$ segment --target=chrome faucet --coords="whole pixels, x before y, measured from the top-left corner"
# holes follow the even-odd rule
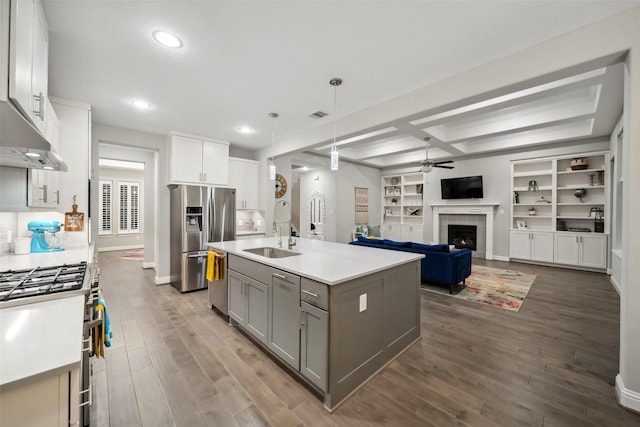
[[[273,231],[274,233],[278,232],[278,228],[280,230],[278,234],[279,238],[278,244],[281,249],[282,247],[282,241],[281,228],[278,224],[280,223],[276,221],[276,210],[278,205],[282,204],[282,206],[288,207],[289,215],[289,219],[287,222],[289,226],[288,247],[289,250],[293,249],[294,246],[296,246],[296,242],[291,235],[292,224],[291,219],[291,215],[290,204],[285,200],[279,200],[274,207],[274,212]]]

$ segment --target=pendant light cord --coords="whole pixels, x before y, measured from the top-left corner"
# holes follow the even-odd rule
[[[334,78],[330,80],[330,84],[334,87],[334,133],[333,140],[332,151],[337,151],[337,147],[336,143],[337,137],[337,87],[341,85],[343,82],[341,78]]]

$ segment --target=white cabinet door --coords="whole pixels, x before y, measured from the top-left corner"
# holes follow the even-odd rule
[[[510,258],[527,259],[531,259],[531,241],[530,232],[526,231],[510,231]]]
[[[554,261],[557,263],[594,268],[602,269],[606,268],[607,262],[607,236],[602,234],[566,233],[556,233],[555,240],[555,254]]]
[[[532,237],[531,240],[532,244],[531,249],[531,260],[549,262],[553,262],[554,258],[554,233],[550,232],[531,232]]]
[[[228,160],[229,144],[221,141],[216,141],[175,134],[171,134],[169,139],[170,163],[170,183],[183,183],[217,185],[227,185],[229,178],[229,169]]]
[[[45,16],[40,2],[37,2],[34,8],[33,41],[32,83],[32,94],[33,104],[32,108],[33,114],[33,121],[40,132],[44,135],[46,134],[48,87],[48,29]]]
[[[399,224],[384,224],[383,229],[383,238],[392,240],[396,240],[398,241],[402,240],[402,226]]]
[[[607,264],[607,236],[602,234],[598,235],[592,234],[594,235],[581,235],[581,265],[586,267],[597,268],[606,268]]]
[[[555,237],[554,262],[558,263],[567,264],[578,265],[579,261],[579,237],[577,234],[569,233],[556,233]]]
[[[32,80],[33,58],[33,32],[35,20],[35,4],[33,0],[12,0],[11,5],[10,28],[11,35],[9,81],[9,96],[20,109],[27,118],[33,120],[32,99]]]
[[[200,183],[202,180],[202,141],[177,135],[173,135],[171,141],[171,157],[170,157],[172,176],[172,181],[176,182],[191,183]]]
[[[402,233],[401,240],[410,242],[419,243],[423,243],[423,226],[409,225],[404,224],[402,228]]]
[[[259,164],[257,161],[235,158],[229,158],[229,186],[236,189],[236,209],[258,209],[258,176]]]
[[[45,133],[45,137],[50,143],[54,152],[59,153],[59,120],[57,115],[51,104],[51,103],[48,97],[45,100],[46,127]]]
[[[229,145],[225,143],[205,140],[202,143],[202,180],[204,184],[226,185],[228,184],[229,176],[229,166],[228,162],[229,158]]]

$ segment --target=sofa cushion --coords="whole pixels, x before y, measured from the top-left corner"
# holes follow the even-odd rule
[[[399,247],[404,248],[411,248],[413,243],[409,242],[404,242],[389,240],[385,239],[384,241],[384,245],[387,246]]]
[[[375,239],[362,236],[359,236],[358,239],[359,242],[363,242],[364,243],[382,245],[384,242],[384,240],[380,239]]]
[[[415,243],[414,243],[410,246],[414,249],[423,251],[442,252],[448,253],[449,252],[449,245],[445,244],[430,245]]]
[[[374,226],[368,225],[367,228],[369,237],[370,236],[377,237],[381,237],[381,235],[380,226]]]

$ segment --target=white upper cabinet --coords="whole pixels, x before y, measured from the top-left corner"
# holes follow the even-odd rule
[[[170,133],[169,138],[169,157],[170,183],[181,184],[220,185],[227,185],[229,180],[229,143],[199,137]]]
[[[259,162],[251,160],[229,157],[229,186],[236,189],[236,209],[250,209],[254,210],[258,209],[258,188]]]
[[[16,106],[21,110],[25,117],[33,123],[44,136],[46,132],[46,114],[45,107],[48,90],[48,29],[41,3],[35,0],[12,0],[10,20],[9,96]]]

